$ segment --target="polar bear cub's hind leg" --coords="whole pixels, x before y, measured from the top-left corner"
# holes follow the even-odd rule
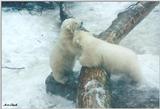
[[[53,73],[52,71],[52,74],[55,80],[60,83],[63,84],[64,84],[68,81],[68,77],[64,76],[66,74],[62,74],[62,72],[60,73]]]
[[[139,65],[137,62],[134,62],[138,64],[136,64],[132,65],[131,68],[132,66],[130,73],[129,71],[129,75],[133,78],[133,82],[138,83],[140,83],[141,84],[144,80],[141,69]]]

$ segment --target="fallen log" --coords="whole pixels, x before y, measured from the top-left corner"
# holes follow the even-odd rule
[[[109,28],[102,32],[98,35],[96,36],[99,38],[103,40],[105,40],[111,43],[113,43],[118,44],[130,31],[148,15],[156,5],[158,5],[159,2],[153,1],[147,1],[149,2],[145,1],[147,2],[137,2],[137,3],[130,6],[124,11],[119,13],[117,17],[112,23],[109,27]]]
[[[105,108],[105,107],[109,108],[111,103],[110,88],[109,86],[110,82],[110,76],[108,74],[110,73],[106,73],[103,69],[97,68],[90,68],[82,67],[80,77],[80,79],[77,92],[77,102],[76,106],[80,108],[100,108],[98,107]]]

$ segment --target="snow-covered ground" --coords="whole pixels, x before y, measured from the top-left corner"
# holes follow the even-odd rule
[[[59,13],[58,9],[45,11],[40,15],[31,15],[25,10],[13,12],[8,12],[2,11],[2,76],[2,105],[12,103],[17,104],[19,108],[36,108],[71,107],[75,107],[75,103],[59,96],[47,94],[45,90],[45,81],[46,77],[50,74],[51,70],[49,66],[49,55],[59,33]],[[142,69],[144,76],[147,80],[147,85],[144,87],[151,88],[155,88],[159,90],[159,79],[160,73],[159,69],[160,61],[160,43],[159,45],[160,37],[160,30],[160,5],[158,5],[140,24],[135,27],[121,43],[121,45],[125,46],[132,49],[139,54],[139,58]],[[130,5],[132,3],[125,2],[78,2],[73,4],[71,12],[75,17],[83,21],[86,28],[95,34],[99,33],[108,27],[115,18],[118,13]],[[79,71],[80,66],[76,66],[76,70]],[[13,68],[22,68],[20,69],[11,69]],[[2,106],[5,108],[6,106]]]

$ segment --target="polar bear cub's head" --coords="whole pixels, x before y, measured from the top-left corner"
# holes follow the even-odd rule
[[[71,33],[72,34],[73,34],[75,30],[81,28],[83,23],[82,22],[77,20],[78,19],[73,18],[69,18],[69,19],[64,20],[63,24],[62,22],[61,30],[67,32]]]
[[[80,47],[85,44],[83,43],[87,43],[85,42],[92,39],[93,38],[90,38],[94,36],[89,32],[84,30],[78,29],[77,30],[76,29],[74,33],[73,37],[74,35],[73,40],[73,44],[78,45]]]

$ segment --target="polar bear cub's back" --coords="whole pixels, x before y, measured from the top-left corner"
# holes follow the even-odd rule
[[[103,52],[102,52],[104,60],[104,66],[107,68],[109,68],[109,71],[112,73],[140,73],[140,70],[138,60],[136,54],[131,50],[127,48],[112,44],[108,43],[105,43],[106,47],[104,47],[102,48]]]

